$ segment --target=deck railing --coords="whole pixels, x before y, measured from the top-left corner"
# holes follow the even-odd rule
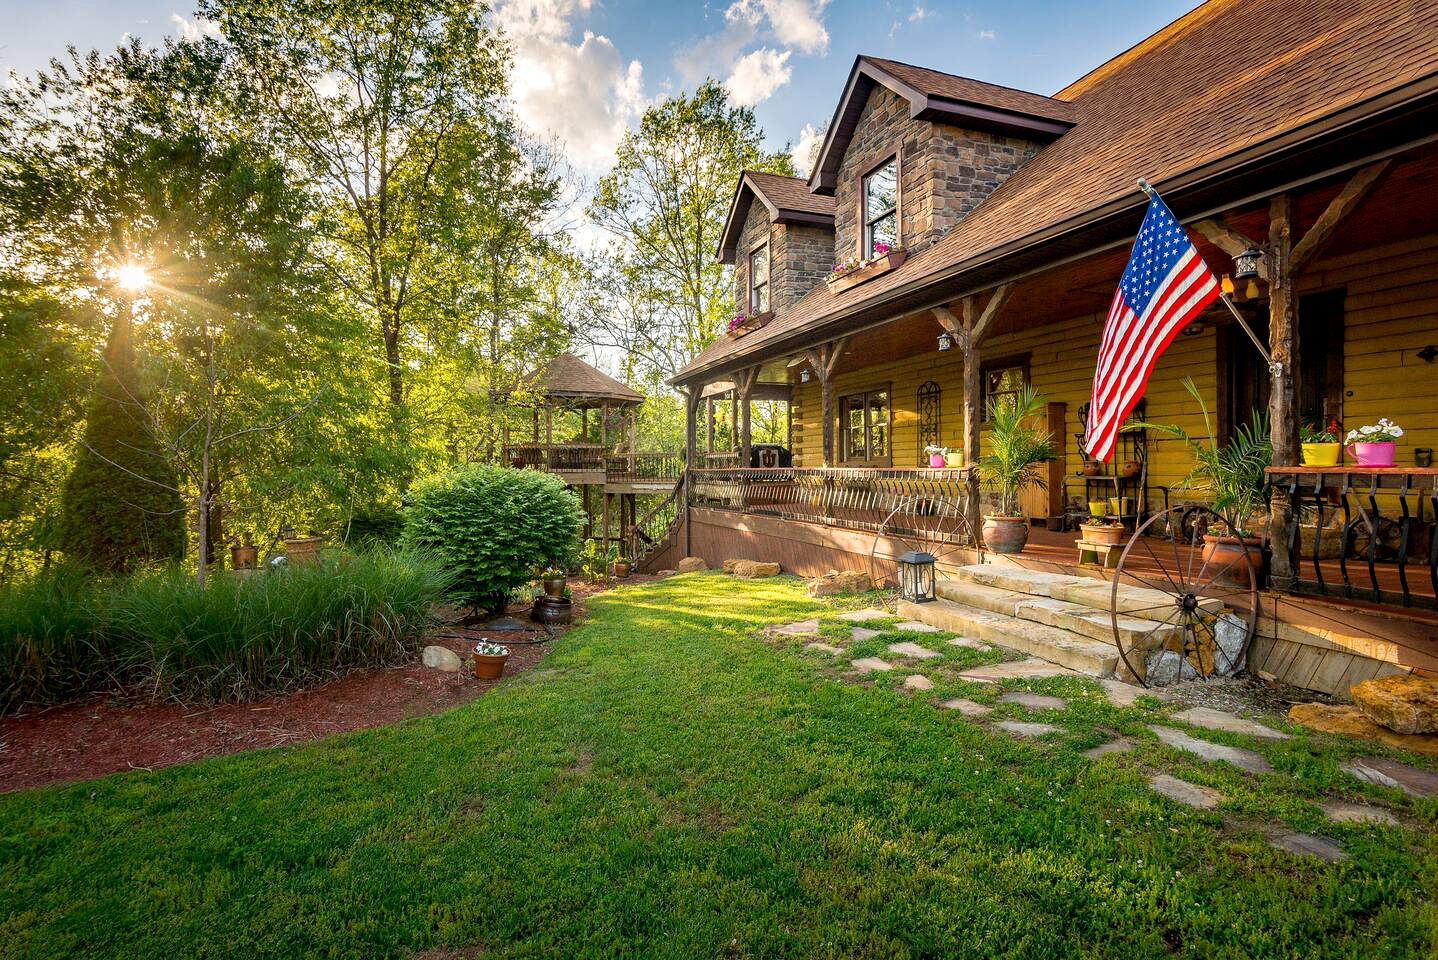
[[[674,481],[682,477],[684,466],[684,453],[640,452],[628,454],[615,454],[606,458],[606,479],[613,482],[648,481],[663,480]]]
[[[877,532],[902,508],[906,524],[927,514],[948,525],[966,514],[968,470],[964,469],[892,468],[736,468],[695,469],[691,476],[691,505]],[[932,510],[913,509],[916,502],[932,501]],[[960,535],[967,542],[973,542],[966,525]]]
[[[1273,543],[1274,551],[1286,549],[1295,580],[1290,589],[1294,592],[1408,607],[1438,608],[1438,494],[1438,468],[1401,467],[1376,468],[1336,467],[1271,467],[1267,477],[1273,489],[1287,495],[1295,522],[1287,544]]]
[[[551,472],[599,472],[605,469],[604,461],[606,449],[603,445],[592,443],[528,443],[505,446],[505,463],[514,467],[544,470]]]
[[[625,531],[629,558],[636,564],[641,564],[674,533],[676,526],[683,518],[683,480],[676,480],[668,495],[656,502]]]

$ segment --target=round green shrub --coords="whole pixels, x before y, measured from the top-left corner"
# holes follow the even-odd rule
[[[402,543],[439,558],[451,580],[451,599],[464,605],[494,610],[503,608],[508,593],[534,576],[538,570],[551,565],[568,565],[577,551],[585,516],[578,497],[556,476],[535,471],[470,465],[419,482],[410,492]]]

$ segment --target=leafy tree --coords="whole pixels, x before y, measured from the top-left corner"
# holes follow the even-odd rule
[[[148,561],[178,559],[186,552],[185,509],[179,497],[175,470],[152,432],[145,413],[129,320],[124,314],[114,325],[93,397],[80,450],[64,489],[60,537],[61,548],[73,559],[103,572],[124,572]]]
[[[761,145],[763,135],[751,108],[731,106],[721,84],[709,79],[692,94],[669,98],[645,111],[638,130],[626,133],[619,146],[615,167],[599,181],[589,212],[594,221],[609,232],[614,242],[605,263],[595,265],[601,287],[587,319],[595,345],[621,349],[630,355],[634,378],[651,384],[667,378],[721,332],[733,306],[729,274],[714,256],[736,182],[745,168],[792,175],[792,165],[786,153],[766,154]]]

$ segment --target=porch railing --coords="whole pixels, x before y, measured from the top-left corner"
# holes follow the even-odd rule
[[[966,515],[968,469],[888,468],[733,468],[698,469],[692,472],[691,506],[707,507],[855,529],[879,531],[903,507],[905,523],[913,524],[914,517],[928,514],[947,524]],[[932,500],[933,510],[913,510],[916,501]],[[958,535],[963,542],[973,542],[966,523]]]
[[[1274,551],[1286,549],[1295,580],[1289,589],[1296,593],[1360,600],[1389,605],[1438,609],[1438,468],[1401,467],[1373,468],[1337,467],[1270,467],[1267,475],[1272,489],[1286,495],[1295,521],[1286,544],[1272,543]]]
[[[505,446],[505,463],[512,467],[536,469],[554,472],[599,472],[605,469],[604,461],[606,449],[603,445],[591,443],[564,443],[560,444],[528,443]]]
[[[641,452],[637,453],[612,455],[606,458],[606,475],[608,480],[619,482],[664,480],[673,481],[681,478],[684,470],[684,453]]]
[[[628,556],[636,565],[641,564],[672,535],[683,517],[683,479],[677,479],[668,495],[655,503],[629,527],[626,533]]]

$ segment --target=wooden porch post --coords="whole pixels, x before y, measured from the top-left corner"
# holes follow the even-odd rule
[[[739,467],[750,467],[752,442],[751,425],[751,401],[753,388],[761,369],[757,365],[736,373],[736,396],[738,410]]]
[[[838,460],[835,438],[835,415],[832,376],[848,338],[842,339],[819,345],[806,351],[806,356],[820,383],[821,399],[823,463],[825,467],[834,466]]]
[[[961,301],[962,321],[946,308],[936,308],[933,312],[936,319],[954,338],[964,355],[963,384],[963,402],[964,420],[963,437],[967,517],[973,542],[977,545],[980,540],[981,521],[979,476],[975,467],[981,455],[981,433],[983,394],[981,379],[981,344],[1011,288],[1008,283],[998,287],[980,312],[976,295],[967,296]]]
[[[685,395],[686,433],[685,463],[683,468],[680,510],[684,519],[683,526],[684,556],[692,556],[690,509],[693,478],[692,472],[697,466],[698,429],[697,418],[702,389],[697,385],[689,387]]]

